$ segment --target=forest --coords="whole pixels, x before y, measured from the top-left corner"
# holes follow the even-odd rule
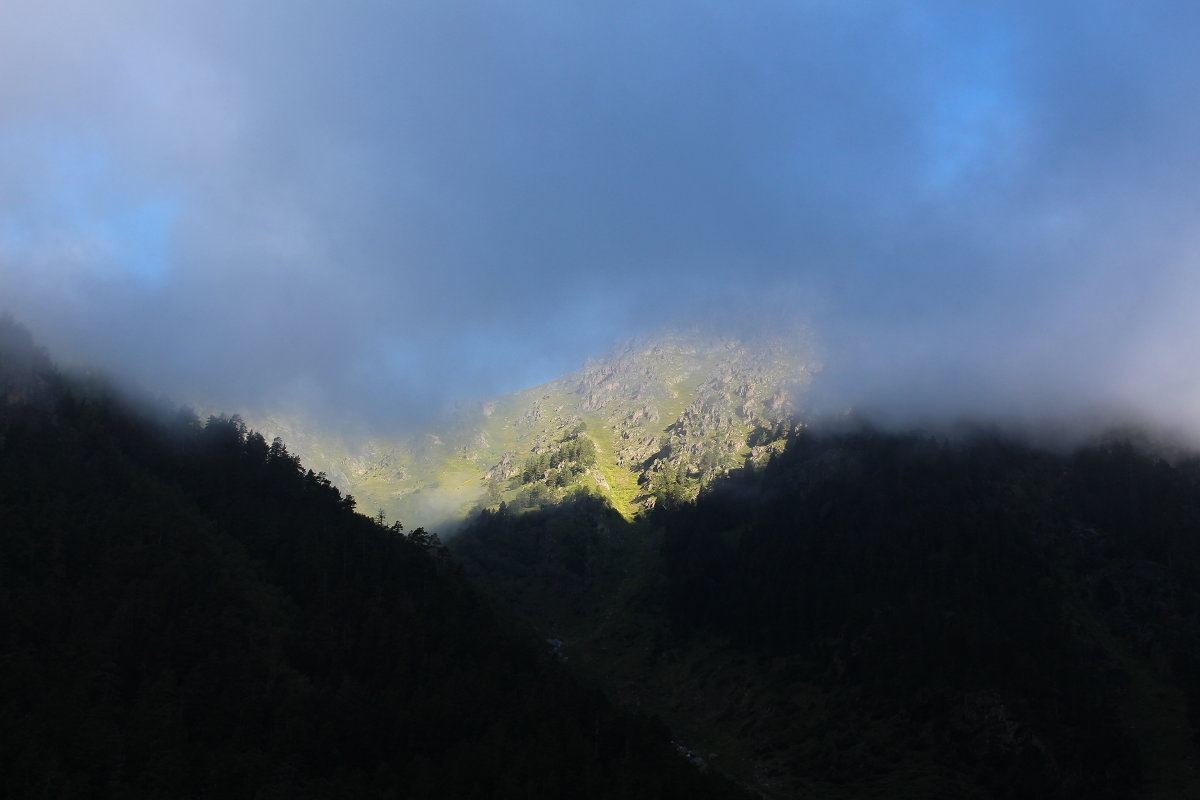
[[[59,373],[23,330],[8,320],[0,322],[0,713],[0,793],[6,797],[461,798],[738,797],[738,791],[717,776],[700,772],[678,754],[660,722],[615,708],[598,690],[571,677],[544,646],[503,626],[455,567],[421,536],[410,537],[355,512],[353,499],[301,465],[281,441],[267,442],[235,417],[199,420],[189,412],[139,405],[101,380],[73,378]]]
[[[870,797],[1183,797],[1200,786],[1195,775],[1200,708],[1200,457],[1163,448],[1130,431],[1101,435],[1073,449],[1048,449],[989,427],[947,434],[898,433],[858,424],[822,433],[801,428],[763,469],[748,467],[715,484],[694,502],[666,505],[631,525],[588,502],[524,515],[484,512],[452,544],[458,558],[473,576],[532,626],[568,639],[579,669],[607,677],[607,685],[659,713],[722,756],[721,766],[768,796]],[[631,687],[639,681],[659,686],[657,695]]]

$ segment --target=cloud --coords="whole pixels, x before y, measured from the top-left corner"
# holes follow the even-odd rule
[[[102,362],[122,375],[196,401],[229,405],[297,403],[381,421],[427,413],[457,396],[511,389],[573,367],[614,339],[693,315],[777,319],[781,309],[809,315],[828,352],[830,393],[848,402],[945,411],[1118,403],[1185,415],[1198,387],[1185,358],[1196,331],[1184,294],[1195,285],[1196,91],[1200,69],[1188,36],[1199,12],[1186,3],[841,3],[807,2],[471,3],[87,3],[17,1],[6,9],[0,48],[0,299],[60,354]]]

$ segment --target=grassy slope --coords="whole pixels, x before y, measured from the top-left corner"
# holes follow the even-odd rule
[[[589,423],[589,434],[597,446],[597,461],[596,468],[604,478],[606,490],[596,481],[597,487],[604,490],[614,508],[627,520],[632,520],[638,511],[638,500],[643,492],[634,473],[618,464],[615,457],[616,445],[612,432],[595,419],[596,424]]]

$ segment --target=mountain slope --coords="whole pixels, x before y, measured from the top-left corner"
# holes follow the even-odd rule
[[[630,527],[583,505],[521,515],[484,512],[451,543],[458,559],[525,623],[564,642],[560,651],[576,669],[599,680],[631,707],[652,710],[715,769],[737,776],[768,797],[931,797],[1185,798],[1200,792],[1200,618],[1200,456],[1175,454],[1169,461],[1155,449],[1111,436],[1063,455],[987,431],[954,440],[865,429],[823,434],[801,431],[766,469],[720,480],[695,503],[660,511]]]
[[[759,464],[778,448],[794,422],[797,397],[820,367],[803,342],[764,341],[748,342],[694,333],[668,333],[626,343],[577,372],[547,383],[460,408],[436,430],[408,438],[372,439],[355,445],[312,424],[273,416],[254,421],[257,428],[287,439],[302,457],[373,511],[445,529],[476,506],[539,507],[580,491],[602,495],[627,519],[659,502],[681,502],[693,498],[701,487],[749,460]],[[588,444],[588,463],[556,457],[570,441]]]
[[[503,628],[453,566],[421,537],[405,537],[354,512],[352,502],[321,476],[306,470],[279,440],[271,444],[238,420],[151,411],[134,412],[104,385],[63,378],[15,325],[0,319],[0,718],[0,794],[6,797],[113,797],[352,798],[389,797],[732,797],[737,793],[678,757],[661,726],[614,709],[600,694],[571,679],[549,655]]]

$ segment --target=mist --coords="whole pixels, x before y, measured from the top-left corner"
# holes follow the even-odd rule
[[[94,364],[124,379],[205,407],[289,409],[387,427],[427,418],[459,399],[529,386],[575,368],[617,340],[688,321],[811,331],[825,363],[811,402],[826,408],[867,407],[894,421],[945,416],[1012,417],[1128,414],[1197,431],[1200,383],[1196,368],[1197,210],[1200,63],[1192,40],[1200,10],[1190,3],[947,2],[580,3],[564,9],[535,3],[104,3],[13,1],[0,14],[0,302],[60,360]]]

